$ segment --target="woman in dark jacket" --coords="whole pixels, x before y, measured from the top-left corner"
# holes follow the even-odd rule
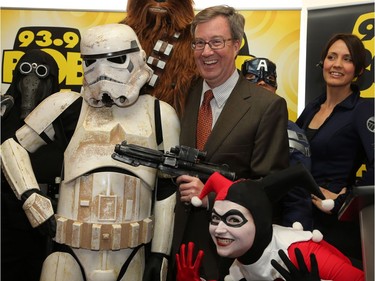
[[[323,211],[321,207],[321,200],[313,196],[314,210],[314,227],[322,232],[325,240],[334,245],[346,255],[361,261],[361,244],[359,228],[357,223],[339,221],[337,215],[340,208],[351,191],[354,185],[374,185],[374,98],[360,98],[360,91],[353,81],[362,74],[366,66],[365,62],[366,52],[363,44],[357,36],[350,34],[336,34],[329,41],[322,54],[320,63],[326,85],[326,91],[318,98],[306,106],[296,123],[305,130],[311,149],[312,174],[326,198],[334,200],[334,208],[328,213]],[[357,177],[357,171],[364,163],[366,168],[361,177]]]

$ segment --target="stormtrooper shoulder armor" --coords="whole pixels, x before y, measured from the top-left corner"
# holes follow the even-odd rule
[[[34,174],[29,156],[27,152],[33,152],[46,143],[40,135],[44,134],[53,141],[54,133],[52,122],[67,108],[76,100],[80,97],[80,94],[72,92],[63,93],[59,92],[47,98],[30,113],[25,120],[25,124],[16,132],[18,143],[12,138],[5,140],[1,145],[1,163],[4,174],[17,198],[21,200],[21,196],[25,191],[33,189],[40,189]]]
[[[72,103],[82,96],[76,92],[58,92],[48,97],[39,104],[25,119],[25,125],[16,132],[16,136],[19,143],[29,152],[33,152],[46,143],[46,138],[53,140],[54,138],[54,131],[52,125],[53,121],[57,119]]]

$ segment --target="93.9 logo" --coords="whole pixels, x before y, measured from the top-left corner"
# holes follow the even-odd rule
[[[20,28],[16,35],[14,42],[13,50],[3,50],[2,83],[12,83],[12,73],[18,61],[27,50],[32,49],[40,49],[50,54],[55,60],[59,67],[59,81],[61,90],[67,89],[79,92],[82,84],[83,71],[82,68],[82,60],[80,57],[80,33],[78,29],[66,27],[45,27],[39,26],[35,27],[24,27]]]
[[[374,74],[375,62],[374,57],[375,53],[374,48],[374,16],[375,16],[374,12],[361,14],[356,21],[353,30],[353,34],[357,35],[362,41],[366,49],[366,61],[368,64],[365,69],[358,82],[361,90],[362,91],[366,90],[365,96],[374,97]]]

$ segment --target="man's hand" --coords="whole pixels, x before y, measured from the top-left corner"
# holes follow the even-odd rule
[[[288,269],[287,270],[279,264],[276,260],[272,259],[271,264],[283,277],[287,281],[320,281],[318,266],[316,258],[314,254],[310,254],[311,268],[311,272],[308,271],[307,267],[302,255],[301,251],[296,247],[295,253],[297,260],[299,269],[292,263],[283,250],[279,250],[278,254]]]
[[[182,176],[177,177],[176,182],[179,186],[179,190],[181,195],[181,199],[180,197],[181,202],[190,203],[192,198],[195,196],[199,196],[204,186],[203,182],[199,179],[199,178],[187,175],[182,175]],[[207,207],[207,197],[205,197],[202,201],[202,207]]]
[[[199,274],[199,271],[204,253],[201,249],[200,249],[194,262],[193,261],[194,243],[189,241],[187,253],[185,252],[186,248],[186,244],[182,244],[180,248],[180,254],[176,253],[177,273],[176,281],[201,281]]]

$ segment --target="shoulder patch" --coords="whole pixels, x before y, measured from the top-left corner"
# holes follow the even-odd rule
[[[369,118],[366,122],[367,129],[371,132],[374,133],[374,116],[373,116]]]

